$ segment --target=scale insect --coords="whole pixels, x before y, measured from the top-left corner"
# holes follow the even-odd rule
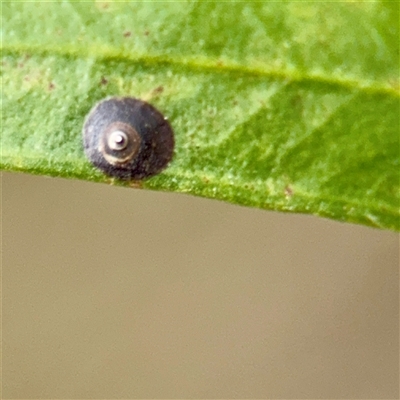
[[[173,131],[168,121],[158,110],[148,103],[138,99],[129,97],[115,97],[101,101],[92,108],[85,121],[83,129],[83,138],[85,154],[92,164],[109,176],[125,180],[139,180],[156,175],[165,168],[172,158],[174,147],[174,136]]]

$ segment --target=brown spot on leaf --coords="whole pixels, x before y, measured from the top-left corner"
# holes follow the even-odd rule
[[[50,82],[48,86],[48,89],[51,91],[55,89],[55,84],[52,82]]]
[[[145,32],[144,30],[144,35],[147,36],[151,33],[147,30]]]
[[[132,35],[131,31],[125,31],[123,34],[124,37],[126,38],[131,36]]]
[[[285,188],[284,192],[286,197],[288,198],[292,197],[293,194],[293,190],[288,184]]]
[[[129,187],[137,189],[141,189],[142,188],[142,184],[141,181],[134,181],[134,180],[129,182]]]
[[[302,99],[301,95],[297,94],[295,94],[291,99],[291,103],[292,107],[296,108],[301,110],[303,105]]]
[[[159,94],[163,92],[164,91],[164,87],[163,86],[159,86],[154,89],[153,90],[153,94]]]
[[[108,80],[103,76],[101,78],[100,84],[103,86],[108,84]]]

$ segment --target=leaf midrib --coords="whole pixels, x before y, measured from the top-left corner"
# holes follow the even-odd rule
[[[269,69],[253,68],[234,63],[219,63],[205,57],[201,59],[194,59],[191,55],[186,58],[178,56],[168,56],[164,54],[147,55],[145,56],[139,54],[134,55],[121,50],[110,49],[110,47],[100,46],[84,48],[73,46],[43,46],[18,44],[8,45],[3,42],[0,48],[2,52],[22,54],[50,55],[52,56],[56,55],[66,58],[96,59],[107,61],[114,60],[124,62],[149,65],[172,65],[176,67],[183,68],[193,71],[210,72],[221,74],[225,74],[229,73],[253,77],[266,77],[289,82],[302,82],[317,83],[334,87],[338,87],[343,89],[356,90],[372,94],[384,94],[398,98],[400,97],[400,89],[377,81],[372,84],[370,80],[355,80],[345,76],[341,77],[334,77],[322,74],[305,74],[296,70],[280,69]]]

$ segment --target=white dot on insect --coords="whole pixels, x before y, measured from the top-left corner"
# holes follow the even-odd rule
[[[113,150],[122,150],[126,148],[128,144],[128,137],[126,133],[122,131],[118,130],[111,132],[108,138],[107,143],[110,149]]]

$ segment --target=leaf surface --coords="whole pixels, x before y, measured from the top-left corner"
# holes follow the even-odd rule
[[[81,131],[85,116],[97,101],[110,96],[133,96],[149,101],[167,116],[175,132],[176,147],[173,161],[161,174],[132,186],[193,194],[261,208],[314,214],[389,229],[400,229],[399,46],[399,2],[379,2],[302,3],[296,2],[82,2],[65,1],[61,2],[2,2],[2,108],[1,169],[127,185],[110,179],[92,167],[83,153]]]

